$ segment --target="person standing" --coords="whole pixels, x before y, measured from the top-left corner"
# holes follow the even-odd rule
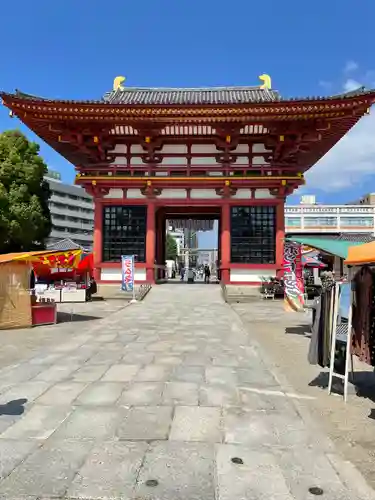
[[[86,301],[92,301],[92,295],[96,294],[97,292],[97,284],[95,279],[93,278],[95,277],[91,277],[89,281],[88,286],[86,290]]]

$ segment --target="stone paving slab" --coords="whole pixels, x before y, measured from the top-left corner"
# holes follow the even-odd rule
[[[221,408],[196,406],[194,407],[180,406],[175,408],[175,414],[171,430],[170,439],[180,441],[193,442],[197,441],[202,442],[221,442],[222,438],[221,429]]]
[[[119,402],[121,405],[128,406],[144,406],[153,405],[151,406],[161,405],[162,400],[162,396],[164,388],[164,383],[160,382],[131,382],[128,386],[124,388]]]
[[[61,425],[71,412],[70,406],[50,406],[34,405],[31,409],[24,414],[17,422],[0,435],[1,438],[22,440],[27,439],[46,440]]]
[[[215,500],[215,455],[214,448],[206,443],[174,443],[169,441],[164,443],[157,443],[151,446],[147,454],[136,486],[134,498],[145,500]],[[159,482],[157,486],[147,487],[147,481],[155,479]]]
[[[146,443],[112,442],[110,443],[105,443],[93,449],[88,456],[83,466],[68,489],[66,496],[76,498],[88,498],[92,499],[103,498],[132,498],[133,493],[140,469],[141,468],[148,445]]]
[[[117,432],[118,438],[122,440],[130,440],[151,441],[168,439],[170,428],[172,423],[173,411],[172,407],[158,406],[148,406],[146,407],[133,407],[124,410],[123,417]]]
[[[217,467],[218,500],[232,500],[239,497],[243,500],[267,500],[271,499],[276,500],[294,500],[284,476],[273,455],[263,451],[253,451],[242,446],[224,445],[220,445],[217,449],[217,455],[216,455]],[[232,462],[232,458],[239,458],[244,463],[239,465]]]
[[[93,440],[104,440],[114,438],[119,423],[123,417],[123,412],[121,408],[111,407],[78,407],[74,408],[70,415],[54,434],[54,438],[60,439]]]
[[[345,484],[337,470],[343,467],[338,457],[334,466],[332,445],[319,429],[303,419],[298,409],[298,395],[291,399],[264,361],[262,354],[231,309],[222,300],[219,287],[202,285],[186,286],[163,285],[152,290],[144,302],[114,312],[93,324],[66,325],[66,337],[57,336],[56,341],[35,348],[15,364],[0,368],[0,499],[57,499],[206,500],[249,499],[308,500],[310,486],[322,487],[328,500],[375,500],[371,493],[359,493],[361,478],[352,474],[350,484]],[[233,463],[232,458],[240,459],[243,463]]]
[[[120,382],[96,382],[89,385],[82,393],[82,390],[75,402],[76,405],[88,405],[92,406],[111,405],[115,405],[117,401],[120,397],[124,389],[124,384]]]
[[[28,457],[7,477],[0,484],[0,493],[10,499],[18,496],[27,495],[37,497],[63,496],[75,477],[78,471],[82,466],[92,446],[90,442],[64,440],[60,441],[55,441],[47,443]]]

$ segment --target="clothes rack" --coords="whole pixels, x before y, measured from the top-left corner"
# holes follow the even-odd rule
[[[344,381],[344,390],[343,394],[345,403],[347,402],[349,375],[349,358],[351,365],[352,381],[354,378],[353,355],[351,351],[352,323],[352,298],[351,296],[348,314],[347,323],[340,322],[339,325],[337,321],[339,314],[339,307],[342,282],[337,282],[335,285],[335,290],[332,299],[334,301],[333,308],[331,343],[330,361],[329,374],[328,393],[331,394],[332,390],[333,376]],[[337,345],[337,342],[346,343],[346,349],[344,374],[335,372],[335,357]]]

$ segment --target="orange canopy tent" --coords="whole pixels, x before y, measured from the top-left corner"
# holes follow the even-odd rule
[[[73,267],[77,265],[82,251],[56,252],[46,250],[42,251],[11,253],[0,255],[0,329],[27,327],[31,326],[33,321],[32,316],[32,310],[29,290],[31,269],[33,264],[55,267]]]
[[[38,266],[46,269],[55,268],[77,268],[83,250],[79,250],[59,251],[58,252],[49,250],[28,252],[24,252],[4,254],[0,255],[0,329],[26,327],[32,325],[32,312],[29,289],[30,285],[30,277],[31,269]]]
[[[375,241],[371,242],[360,245],[354,246],[350,246],[348,250],[348,258],[343,262],[347,265],[351,266],[368,264],[375,263]]]
[[[0,255],[0,264],[16,261],[21,261],[39,264],[40,265],[45,265],[49,267],[62,268],[73,268],[77,267],[83,250],[76,250],[62,251],[58,252],[49,250],[26,252],[3,254]]]
[[[92,254],[83,255],[81,251],[73,250],[75,251],[54,252],[49,261],[49,262],[33,260],[32,263],[35,274],[40,277],[46,278],[53,277],[54,280],[66,279],[71,278],[78,274],[79,276],[88,272],[91,276],[93,272],[93,258]],[[74,252],[79,252],[78,257],[77,255],[65,257],[65,261],[61,262],[61,259],[55,258],[60,254],[71,254]]]

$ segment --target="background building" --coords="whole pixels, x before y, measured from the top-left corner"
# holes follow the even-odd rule
[[[302,196],[300,205],[286,205],[284,210],[285,216],[285,231],[289,234],[319,234],[356,233],[375,234],[375,194],[370,194],[363,198],[367,203],[359,202],[345,205],[317,204],[314,196]]]
[[[92,250],[93,239],[94,209],[92,198],[81,187],[65,184],[61,182],[61,175],[57,172],[53,171],[49,171],[45,177],[49,184],[51,192],[51,197],[49,202],[49,206],[52,220],[52,230],[46,243],[47,247],[52,247],[63,239],[68,239],[88,250]]]
[[[368,194],[367,194],[357,201],[353,203],[356,203],[354,204],[368,205],[375,206],[375,193],[370,193]]]
[[[167,221],[167,233],[175,240],[177,247],[177,254],[180,255],[183,249],[185,244],[184,237],[184,233],[183,229],[177,228],[172,225],[171,225],[169,221]]]
[[[375,240],[375,204],[372,205],[368,202],[375,201],[375,195],[368,195],[361,199],[370,204],[364,204],[360,201],[345,205],[321,204],[317,203],[314,196],[303,196],[299,205],[291,205],[285,206],[285,232],[287,236],[299,236],[307,240],[324,241],[327,252],[321,252],[326,258],[330,258],[332,268],[338,277],[346,274],[346,269],[340,256],[331,254],[328,249],[327,242],[337,240],[345,241],[362,242],[364,243]]]

